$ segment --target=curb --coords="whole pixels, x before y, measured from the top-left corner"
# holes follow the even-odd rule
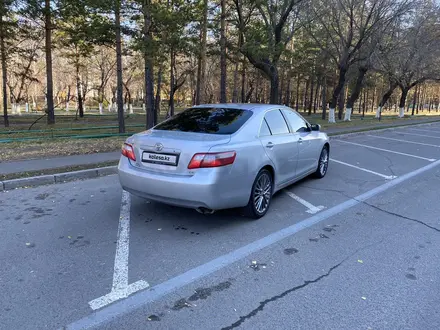
[[[61,173],[50,175],[45,175],[26,178],[22,178],[3,181],[0,181],[0,191],[6,191],[19,188],[33,187],[38,186],[51,184],[68,182],[77,180],[94,178],[117,174],[117,166],[107,166],[109,167],[96,168],[70,172]],[[366,134],[373,131],[395,130],[404,127],[413,127],[431,125],[440,122],[440,120],[434,120],[416,124],[407,124],[395,126],[393,127],[373,128],[365,130],[351,131],[335,133],[326,133],[332,139],[338,139],[339,137],[346,136]]]
[[[107,166],[109,167],[96,168],[70,172],[61,173],[50,175],[45,175],[26,178],[22,178],[2,181],[0,181],[0,191],[4,191],[11,190],[18,188],[32,187],[51,184],[68,182],[78,180],[84,179],[88,179],[117,174],[117,166]]]

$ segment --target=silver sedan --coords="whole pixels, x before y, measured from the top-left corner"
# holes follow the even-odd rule
[[[180,113],[146,131],[134,135],[128,138],[122,148],[122,155],[118,166],[119,178],[122,188],[136,196],[180,207],[193,208],[203,213],[212,213],[216,210],[242,207],[248,217],[259,218],[265,215],[269,208],[273,194],[283,188],[303,178],[312,174],[319,178],[324,177],[328,169],[330,146],[328,136],[320,130],[320,125],[311,125],[295,111],[288,107],[276,105],[248,104],[216,104],[195,106]]]

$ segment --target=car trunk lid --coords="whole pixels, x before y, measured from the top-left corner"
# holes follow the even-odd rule
[[[214,146],[227,143],[231,140],[231,135],[222,135],[175,131],[150,130],[146,132],[137,134],[133,136],[133,145],[136,156],[136,161],[134,165],[144,170],[176,175],[192,175],[192,171],[187,168],[194,154],[199,153],[208,152]]]

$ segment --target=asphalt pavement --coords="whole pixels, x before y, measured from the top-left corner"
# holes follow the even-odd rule
[[[422,127],[411,127],[332,138],[330,167],[327,176],[320,180],[308,178],[277,194],[269,212],[264,218],[254,221],[241,217],[236,210],[221,211],[211,216],[139,199],[121,191],[116,175],[28,189],[18,189],[0,193],[0,329],[292,329],[439,329],[440,219],[440,123]]]

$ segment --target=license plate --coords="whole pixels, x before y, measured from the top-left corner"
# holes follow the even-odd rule
[[[175,155],[165,154],[151,153],[147,152],[143,152],[142,159],[143,162],[151,163],[156,164],[169,165],[176,166],[177,164],[177,156]]]

